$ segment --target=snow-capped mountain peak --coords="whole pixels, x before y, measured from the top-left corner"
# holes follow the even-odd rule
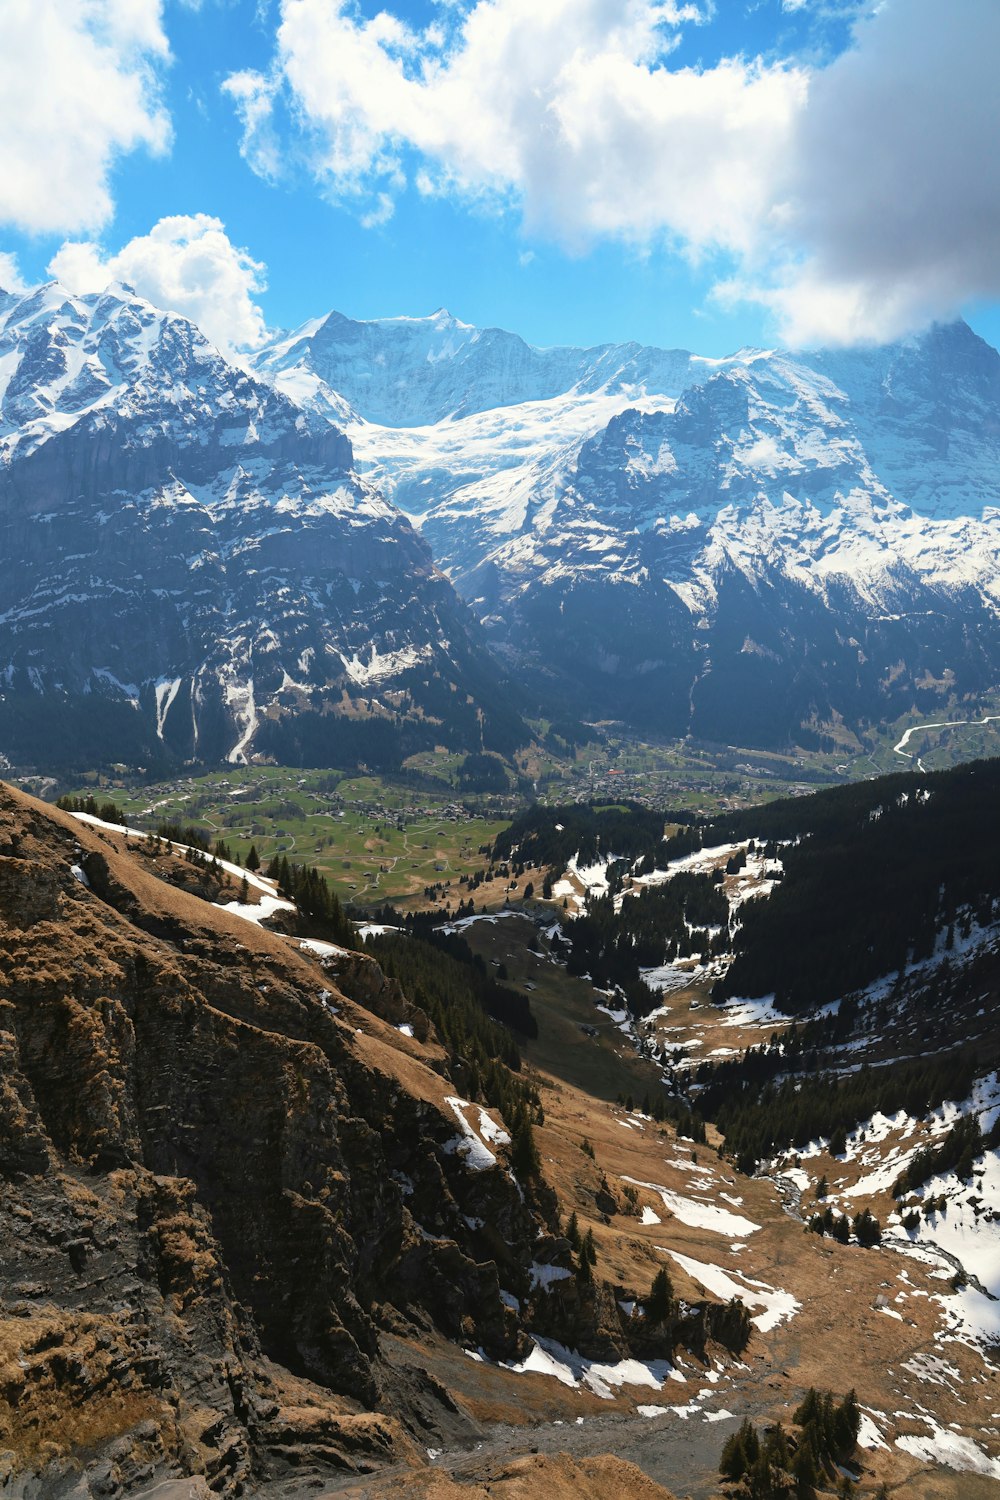
[[[117,736],[120,758],[314,756],[328,762],[345,735],[360,754],[396,753],[408,721],[422,719],[414,740],[441,738],[425,695],[450,682],[469,709],[467,730],[479,748],[494,709],[464,687],[467,670],[494,681],[471,623],[405,517],[355,472],[350,442],[326,414],[297,405],[273,385],[230,363],[186,317],[156,309],[122,285],[79,297],[50,282],[4,304],[0,312],[0,675],[6,708],[1,751],[11,759],[35,758],[46,726],[59,728],[65,749],[97,764]],[[363,690],[370,722],[348,726],[352,702]],[[405,679],[380,711],[369,696],[375,688],[388,691]],[[79,723],[96,726],[89,742]]]

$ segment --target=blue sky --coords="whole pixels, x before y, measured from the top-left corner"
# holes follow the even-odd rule
[[[1000,7],[992,0],[883,0],[615,0],[388,0],[385,7],[310,0],[7,0],[0,19],[0,173],[0,283],[40,281],[53,270],[80,291],[121,275],[149,297],[197,317],[219,342],[235,348],[335,307],[357,318],[448,309],[467,322],[508,327],[539,344],[634,340],[721,354],[747,344],[889,338],[961,312],[993,343],[1000,342],[998,111],[986,63],[1000,42]],[[66,119],[52,123],[44,96],[65,77]]]

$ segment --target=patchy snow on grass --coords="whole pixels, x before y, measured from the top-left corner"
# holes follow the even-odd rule
[[[703,848],[687,855],[671,860],[667,870],[654,872],[649,876],[641,878],[647,883],[659,883],[681,872],[708,873],[726,863],[732,855],[746,848],[746,842],[725,844]]]
[[[674,1216],[689,1227],[702,1228],[732,1238],[738,1238],[758,1231],[760,1226],[746,1218],[721,1208],[716,1204],[690,1199],[652,1182],[646,1182],[626,1176],[621,1179],[635,1186],[644,1188],[659,1195],[665,1206]]]
[[[224,903],[212,903],[219,909],[258,926],[275,912],[283,910],[295,911],[294,904],[283,899],[272,895],[262,895],[257,904],[245,904],[235,901]]]
[[[607,872],[610,865],[620,860],[621,856],[610,855],[588,866],[579,866],[578,856],[574,855],[567,863],[567,872],[576,877],[588,895],[605,895],[608,890]]]
[[[660,1250],[669,1255],[695,1280],[715,1295],[728,1300],[735,1297],[751,1305],[762,1305],[764,1310],[750,1320],[762,1332],[769,1331],[798,1313],[801,1305],[793,1295],[780,1289],[776,1289],[763,1282],[754,1280],[739,1272],[728,1272],[713,1264],[699,1262],[667,1247],[657,1246]]]
[[[955,1385],[961,1385],[961,1373],[957,1368],[936,1355],[923,1352],[918,1352],[900,1366],[923,1382],[938,1385],[950,1390]]]
[[[705,972],[703,965],[691,958],[675,963],[669,963],[640,970],[640,976],[649,989],[667,994],[687,988]],[[668,1015],[669,1011],[661,1007],[651,1015]]]
[[[89,880],[85,872],[79,864],[73,864],[71,867],[71,873],[74,878],[85,887],[89,888],[90,884]]]
[[[460,1126],[461,1134],[445,1145],[444,1149],[451,1154],[456,1154],[463,1158],[467,1167],[474,1171],[486,1170],[496,1165],[496,1158],[469,1123],[463,1111],[474,1108],[471,1103],[454,1096],[447,1096],[445,1102],[453,1112]]]
[[[656,1214],[652,1208],[647,1205],[643,1207],[640,1222],[641,1225],[655,1225],[661,1223],[660,1217]]]
[[[504,1146],[510,1144],[510,1135],[501,1125],[494,1121],[483,1107],[477,1105],[479,1121],[479,1132],[483,1139],[493,1145]]]
[[[446,934],[454,934],[478,923],[483,923],[489,925],[496,925],[499,921],[518,914],[513,910],[509,909],[496,912],[475,914],[440,924],[434,930]]]
[[[780,1174],[781,1177],[791,1182],[800,1192],[804,1193],[810,1190],[812,1179],[802,1168],[791,1168],[783,1168]]]
[[[383,936],[391,933],[407,935],[406,930],[392,925],[367,923],[357,927],[358,936],[364,941],[369,937]]]
[[[350,950],[328,942],[316,939],[303,939],[298,942],[300,950],[305,951],[322,958],[337,957],[352,957]]]
[[[944,1309],[946,1320],[946,1330],[942,1342],[961,1342],[978,1349],[982,1343],[994,1345],[1000,1342],[1000,1302],[970,1286],[966,1286],[958,1291],[933,1297]]]
[[[644,1362],[629,1358],[610,1365],[590,1360],[552,1340],[534,1337],[531,1351],[523,1362],[504,1365],[514,1373],[539,1373],[552,1376],[569,1387],[585,1387],[602,1399],[613,1399],[615,1390],[625,1386],[638,1386],[660,1391],[665,1381],[678,1376],[668,1361]]]
[[[917,1191],[921,1209],[918,1225],[903,1234],[899,1215],[892,1215],[892,1248],[933,1259],[936,1251],[946,1265],[959,1266],[993,1295],[1000,1298],[1000,1223],[994,1216],[996,1204],[1000,1203],[1000,1154],[987,1150],[976,1159],[970,1179],[961,1181],[953,1171],[933,1176]],[[847,1197],[888,1189],[919,1147],[943,1136],[960,1117],[976,1115],[985,1134],[1000,1114],[1000,1087],[995,1071],[977,1081],[969,1099],[958,1103],[948,1101],[934,1111],[927,1125],[904,1151],[900,1142],[891,1148],[880,1161],[877,1147],[869,1151],[870,1141],[884,1142],[887,1127],[900,1131],[901,1141],[912,1138],[920,1127],[903,1113],[889,1120],[876,1115],[865,1127],[865,1141],[849,1140],[849,1146],[862,1164],[873,1166],[857,1183],[843,1190]],[[928,1213],[923,1205],[943,1199],[947,1207]],[[913,1200],[905,1199],[900,1215]]]
[[[773,995],[756,999],[738,998],[726,1001],[720,1008],[722,1015],[722,1024],[728,1026],[770,1026],[776,1023],[785,1023],[791,1019],[775,1008]]]
[[[972,1440],[939,1425],[931,1416],[922,1412],[913,1416],[912,1420],[924,1423],[930,1430],[930,1436],[905,1435],[896,1437],[894,1445],[912,1456],[932,1464],[941,1464],[960,1472],[973,1472],[1000,1480],[1000,1459],[991,1458]]]
[[[869,1450],[888,1449],[888,1444],[884,1441],[881,1431],[869,1413],[862,1411],[857,1439],[858,1446]]]

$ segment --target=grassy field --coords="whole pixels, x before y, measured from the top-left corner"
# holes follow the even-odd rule
[[[318,866],[341,897],[370,905],[420,895],[428,884],[452,882],[483,867],[486,859],[479,853],[509,821],[485,808],[482,816],[471,815],[446,782],[414,786],[392,778],[347,775],[337,772],[264,766],[233,768],[140,787],[106,778],[72,789],[79,793],[111,797],[135,826],[154,828],[158,822],[175,822],[200,828],[212,843],[223,840],[243,861],[253,845],[265,866],[273,855],[286,855],[292,862]]]
[[[235,767],[182,775],[151,786],[129,777],[93,776],[66,791],[112,797],[136,825],[152,828],[159,820],[198,825],[212,842],[221,838],[243,859],[253,843],[265,864],[275,853],[321,869],[341,897],[370,906],[388,900],[418,905],[425,888],[475,873],[487,863],[480,853],[510,821],[514,798],[467,797],[456,787],[462,757],[440,751],[412,757],[401,775],[369,776],[340,771],[266,766]],[[589,798],[634,798],[665,810],[712,813],[900,770],[939,769],[1000,751],[1000,722],[934,725],[935,719],[980,719],[1000,711],[1000,701],[984,700],[975,707],[901,719],[864,748],[856,744],[815,753],[765,751],[684,741],[654,746],[608,730],[602,738],[561,759],[536,747],[518,756],[518,769],[540,801],[551,804]],[[895,750],[905,731],[913,728],[904,756]]]

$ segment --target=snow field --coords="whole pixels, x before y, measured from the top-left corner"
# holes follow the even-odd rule
[[[621,1180],[659,1195],[666,1209],[681,1222],[691,1227],[705,1229],[732,1239],[757,1232],[761,1226],[742,1216],[721,1208],[717,1204],[688,1198],[656,1183],[644,1181],[625,1175]]]
[[[762,1332],[768,1332],[800,1311],[801,1305],[792,1294],[750,1278],[739,1272],[729,1272],[711,1263],[700,1262],[667,1247],[657,1246],[659,1250],[668,1255],[696,1281],[710,1292],[724,1300],[737,1298],[751,1305],[760,1305],[765,1309],[750,1320]]]

